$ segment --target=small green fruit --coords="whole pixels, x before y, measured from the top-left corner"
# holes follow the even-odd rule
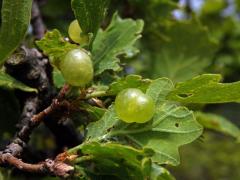
[[[151,97],[145,94],[141,91],[138,89],[133,88],[129,88],[122,91],[117,95],[115,102],[115,109],[117,114],[120,119],[128,123],[136,122],[137,123],[144,123],[148,121],[153,117],[155,110],[155,105]]]
[[[60,69],[64,78],[66,81],[68,83],[73,86],[77,86],[81,87],[89,83],[93,78],[93,65],[90,56],[83,50],[79,49],[75,49],[70,51],[69,51],[64,58],[60,63]]]

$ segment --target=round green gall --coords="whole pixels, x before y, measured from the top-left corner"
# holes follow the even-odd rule
[[[115,109],[117,114],[120,119],[128,123],[134,123],[132,122],[140,123],[144,123],[148,121],[153,117],[155,110],[155,105],[153,99],[149,96],[143,93],[141,90],[133,88],[129,88],[122,91],[117,95],[115,102]]]
[[[77,43],[81,45],[87,44],[89,40],[88,36],[86,35],[81,35],[82,31],[81,26],[80,28],[79,24],[77,20],[74,20],[74,22],[73,20],[69,26],[68,31],[69,36],[73,42]]]
[[[90,82],[93,78],[93,65],[90,56],[84,50],[78,49],[74,49],[70,51],[69,51],[64,58],[60,63],[60,69],[64,78],[67,83],[73,86],[83,87],[84,86]]]

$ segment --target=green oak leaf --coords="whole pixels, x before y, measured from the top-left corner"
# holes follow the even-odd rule
[[[0,39],[0,65],[2,65],[6,59],[10,56],[19,45],[23,39],[28,28],[30,21],[31,14],[32,0],[3,0],[2,3],[2,8],[1,12],[2,16],[1,20]]]
[[[218,132],[228,135],[229,135],[237,139],[238,140],[240,140],[240,129],[234,124],[229,120],[225,118],[222,116],[216,114],[210,113],[199,112],[201,111],[194,113],[198,122],[204,126],[205,128],[217,131]]]
[[[114,95],[118,94],[121,91],[128,88],[137,88],[145,92],[149,85],[150,85],[151,81],[150,79],[143,79],[141,76],[137,75],[129,75],[125,77],[120,79],[115,82],[114,82],[110,85],[108,91],[107,89],[107,94]]]
[[[87,134],[87,138],[85,139],[92,141],[99,141],[105,138],[111,129],[113,129],[116,125],[117,124],[122,124],[119,120],[116,114],[113,106],[110,106],[109,108],[104,114],[101,119],[93,123],[90,123],[87,128],[88,132]]]
[[[172,81],[167,78],[161,78],[153,81],[152,82],[148,88],[146,94],[147,94],[152,97],[152,98],[155,102],[158,105],[163,102],[164,102],[167,94],[172,90],[173,86],[173,85]]]
[[[184,107],[179,107],[175,105],[169,105],[164,103],[159,107],[157,108],[156,113],[152,121],[148,124],[142,127],[138,127],[138,129],[133,125],[126,128],[128,130],[121,131],[118,133],[126,133],[129,139],[133,140],[135,143],[141,147],[149,148],[153,149],[156,153],[153,158],[153,161],[162,164],[167,164],[178,165],[180,161],[178,151],[178,147],[191,142],[197,138],[202,134],[202,128],[200,124],[198,124],[191,111]]]
[[[2,87],[12,89],[17,89],[27,92],[36,92],[37,94],[37,89],[33,88],[30,87],[15,79],[9,75],[1,71],[0,72],[0,87]]]
[[[72,8],[74,12],[75,16],[78,21],[80,26],[83,31],[83,33],[87,34],[91,33],[95,36],[100,26],[100,25],[104,18],[106,14],[107,8],[109,4],[110,1],[108,0],[90,0],[92,1],[86,0],[72,0],[71,2]]]
[[[37,46],[42,50],[44,54],[49,56],[51,64],[57,67],[59,66],[59,63],[67,53],[69,51],[78,47],[77,45],[67,42],[61,34],[57,29],[55,29],[52,31],[47,32],[43,38],[39,41],[36,41]]]
[[[192,112],[185,107],[179,106],[176,104],[165,99],[167,95],[173,88],[173,83],[168,79],[164,78],[160,78],[152,82],[146,92],[147,94],[155,99],[156,105],[156,111],[154,116],[151,121],[143,124],[132,123],[130,124],[125,123],[119,119],[115,112],[114,105],[109,108],[104,115],[99,121],[89,124],[88,129],[87,137],[87,141],[98,141],[111,139],[111,137],[117,136],[126,138],[137,146],[141,148],[148,148],[153,149],[155,153],[151,160],[160,164],[170,164],[175,165],[179,164],[178,148],[183,145],[191,142],[200,136],[202,132],[202,127],[196,120]]]
[[[213,56],[217,49],[216,43],[209,39],[208,31],[201,25],[195,21],[175,21],[164,27],[164,35],[166,36],[166,40],[159,41],[162,43],[153,45],[158,48],[152,52],[150,58],[154,60],[153,64],[149,70],[149,74],[154,78],[161,77],[167,77],[176,82],[183,81],[193,77],[204,72],[206,68],[211,64]]]
[[[136,179],[143,180],[151,174],[144,174],[144,169],[151,169],[151,163],[142,163],[148,159],[154,153],[150,150],[146,149],[142,150],[138,150],[129,146],[113,143],[107,143],[89,142],[81,145],[70,150],[69,153],[76,153],[78,150],[81,154],[81,156],[75,160],[75,163],[79,165],[84,162],[89,162],[93,163],[94,167],[92,169],[92,173],[100,175],[112,175],[117,177],[121,179],[125,179],[134,180]]]
[[[106,30],[99,30],[96,37],[95,41],[93,43],[92,49],[93,61],[96,75],[100,74],[106,70],[111,70],[118,71],[121,69],[119,65],[120,61],[118,55],[125,55],[129,56],[129,49],[131,49],[136,40],[141,37],[140,33],[142,32],[144,24],[142,20],[137,20],[135,21],[131,19],[122,19],[116,14],[114,14],[112,20],[110,24]]]
[[[143,92],[147,92],[146,91],[151,82],[151,80],[149,79],[143,79],[141,76],[137,75],[128,75],[128,76],[121,78],[117,80],[108,86],[101,85],[97,85],[93,86],[94,90],[96,90],[87,94],[87,98],[94,97],[108,96],[112,96],[117,94],[121,91],[128,88],[137,88],[143,91]]]
[[[178,83],[173,91],[169,93],[168,97],[167,98],[174,101],[185,103],[220,103],[235,102],[239,102],[240,100],[240,81],[231,83],[220,83],[221,79],[222,79],[221,75],[217,74],[202,74],[204,75],[197,76],[185,82]]]

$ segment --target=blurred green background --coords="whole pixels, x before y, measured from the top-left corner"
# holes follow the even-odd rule
[[[130,60],[125,60],[123,66],[126,73],[140,74],[146,78],[169,77],[175,82],[184,81],[202,73],[217,73],[222,74],[224,82],[232,82],[240,80],[240,0],[127,0],[112,0],[106,20],[102,25],[103,29],[109,22],[112,14],[116,11],[124,18],[142,18],[145,22],[145,26],[142,39],[137,43],[140,51],[137,56],[133,56]],[[202,136],[196,142],[181,148],[181,165],[177,167],[168,167],[177,179],[186,180],[236,180],[240,179],[240,173],[239,169],[240,161],[240,145],[234,137],[214,131],[206,130]],[[67,36],[67,28],[70,22],[74,19],[69,0],[39,0],[44,21],[48,29],[58,28],[63,34]],[[13,93],[0,88],[0,138],[3,145],[7,143],[15,131],[14,126],[16,124],[20,111],[19,105]],[[200,106],[191,105],[189,108],[223,116],[239,127],[240,125],[240,104],[231,104]],[[41,131],[46,131],[42,126],[38,130],[33,136],[36,140],[31,143],[40,150],[45,149],[51,149],[54,144],[52,138],[39,138]],[[33,40],[30,26],[26,42],[34,47]],[[4,172],[5,175],[10,172]]]

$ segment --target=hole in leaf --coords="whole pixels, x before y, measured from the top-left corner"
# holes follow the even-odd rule
[[[187,98],[192,96],[194,94],[189,93],[186,93],[182,94],[178,94],[177,96],[181,98]]]
[[[113,126],[109,128],[108,127],[107,132],[108,132],[112,131],[111,130],[115,128],[115,126]]]
[[[179,123],[175,123],[175,127],[179,127]]]
[[[137,160],[141,161],[143,158],[143,156],[141,155],[137,155],[136,158]]]

